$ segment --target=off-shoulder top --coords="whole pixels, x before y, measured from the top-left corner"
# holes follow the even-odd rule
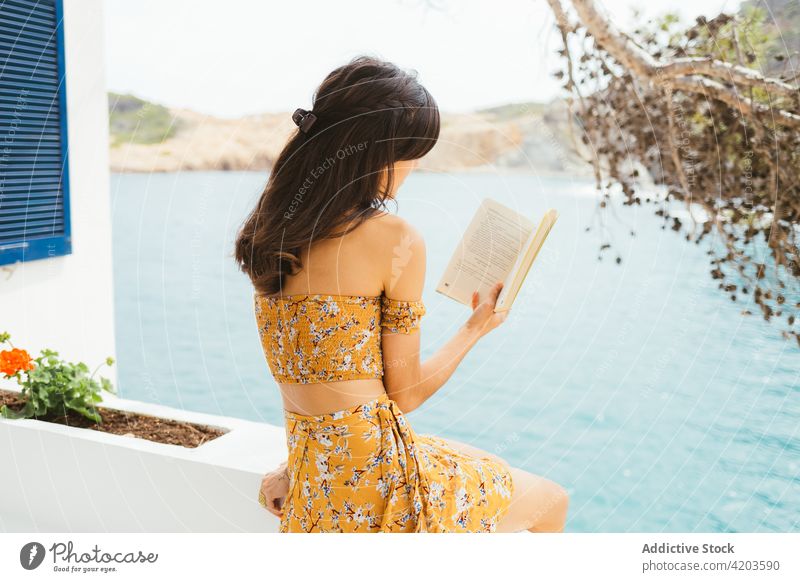
[[[261,295],[255,293],[255,314],[262,345],[267,362],[274,377],[279,383],[314,383],[383,377],[383,362],[381,344],[381,333],[410,333],[419,327],[420,319],[425,313],[423,301],[397,301],[384,296],[352,296],[313,294],[291,295],[279,297]]]

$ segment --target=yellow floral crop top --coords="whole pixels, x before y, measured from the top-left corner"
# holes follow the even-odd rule
[[[350,296],[311,294],[271,297],[255,293],[255,314],[264,354],[274,378],[281,383],[313,383],[383,377],[383,361],[381,347],[381,333],[409,333],[418,328],[420,319],[426,313],[422,301],[397,301],[384,296]]]

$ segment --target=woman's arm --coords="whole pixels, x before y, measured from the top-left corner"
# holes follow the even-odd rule
[[[409,334],[383,334],[384,366],[384,383],[388,394],[398,405],[403,412],[407,413],[415,409],[442,387],[452,375],[465,356],[481,337],[499,325],[506,319],[508,312],[494,313],[494,308],[503,284],[499,281],[492,289],[487,297],[481,302],[476,291],[473,295],[473,314],[435,354],[420,364],[420,336],[419,329]]]
[[[464,357],[480,338],[499,325],[506,319],[508,312],[494,313],[494,308],[503,283],[497,282],[485,298],[479,298],[477,292],[473,294],[472,303],[473,313],[466,323],[430,358],[420,363],[420,333],[418,328],[408,333],[397,332],[388,334],[385,329],[382,338],[382,346],[384,362],[384,383],[387,393],[398,405],[403,412],[411,412],[437,391],[451,376]],[[410,226],[404,224],[388,239],[397,242],[391,249],[392,263],[384,284],[384,292],[388,298],[404,301],[418,301],[421,297],[425,273],[425,248],[423,238]]]

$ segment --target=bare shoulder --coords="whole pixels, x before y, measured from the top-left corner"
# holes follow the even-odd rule
[[[426,252],[424,239],[421,233],[405,219],[392,214],[384,213],[368,220],[363,224],[364,229],[362,233],[364,243],[382,267],[384,287],[389,297],[417,299],[421,292],[424,281],[426,261]]]
[[[405,248],[413,248],[424,253],[425,245],[423,236],[412,224],[403,218],[389,213],[383,213],[367,220],[362,226],[364,241],[370,244],[372,248],[385,252],[395,252],[398,245]]]

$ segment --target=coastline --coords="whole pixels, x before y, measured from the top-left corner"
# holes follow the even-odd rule
[[[445,172],[536,174],[546,176],[592,176],[591,168],[574,151],[568,136],[566,109],[561,102],[555,101],[547,105],[531,104],[511,105],[473,113],[443,114],[441,137],[435,149],[420,162],[420,171]],[[268,113],[233,119],[224,119],[186,110],[170,109],[171,120],[169,136],[157,143],[142,143],[135,132],[123,138],[112,136],[109,153],[111,171],[117,173],[141,173],[197,171],[270,171],[289,135],[296,129],[288,113]]]

